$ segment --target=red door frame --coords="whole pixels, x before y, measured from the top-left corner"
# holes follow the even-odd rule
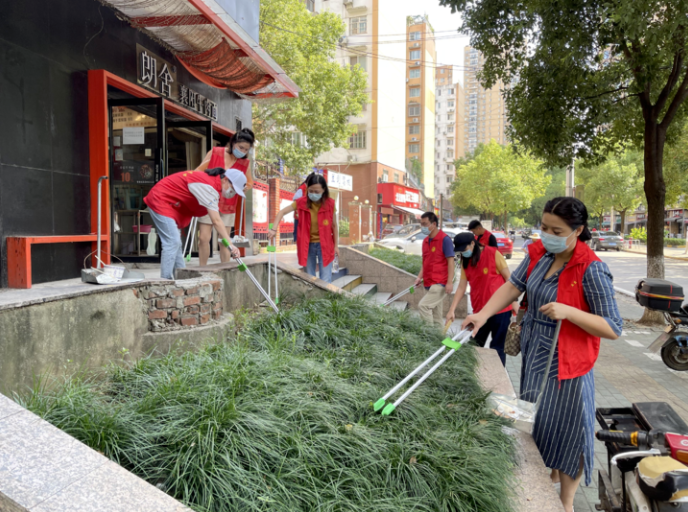
[[[154,98],[158,96],[150,91],[112,73],[105,70],[88,70],[88,77],[89,153],[90,168],[91,225],[96,232],[98,216],[97,207],[98,181],[101,176],[110,176],[109,157],[109,129],[107,89],[108,85],[115,87],[138,98]],[[106,185],[102,191],[101,214],[101,234],[106,235],[103,247],[104,255],[102,259],[106,263],[110,263],[111,242],[110,187]],[[165,102],[165,110],[193,121],[207,120],[208,119],[172,102]],[[221,125],[213,122],[213,130],[226,136],[232,136],[234,132]],[[94,266],[98,263],[93,261]]]

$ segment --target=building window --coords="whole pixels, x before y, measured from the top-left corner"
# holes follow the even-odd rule
[[[395,183],[399,183],[399,174],[395,172],[394,175],[394,181]]]
[[[454,154],[453,150],[448,150],[446,154],[447,159],[453,159],[454,155]]]
[[[352,135],[349,139],[349,145],[351,149],[366,149],[366,131],[367,130],[363,129]]]
[[[448,101],[447,103],[447,107],[450,108],[454,108],[455,104],[454,101]]]
[[[413,60],[419,60],[421,56],[421,51],[419,50],[412,50],[410,53],[410,59]]]
[[[420,105],[416,105],[412,106],[409,106],[409,116],[411,117],[420,115]]]
[[[363,34],[367,34],[367,19],[366,15],[361,17],[351,18],[350,21],[350,35]]]
[[[454,166],[451,164],[447,164],[446,169],[447,167],[447,171],[452,171],[454,170]]]
[[[453,182],[453,177],[451,176],[447,176],[446,179],[447,183],[449,184]]]
[[[447,146],[453,146],[454,144],[454,139],[447,139]]]
[[[315,12],[315,0],[305,0],[305,4],[307,8],[310,12]]]
[[[441,145],[441,139],[438,139],[436,142],[437,147],[440,147]]]
[[[455,92],[454,89],[449,89],[448,93],[450,94],[448,95],[454,95]]]
[[[454,114],[447,114],[447,120],[450,121],[451,121],[454,116],[452,115]]]
[[[389,179],[388,170],[384,169],[383,170],[382,181],[385,182],[385,183],[389,181]]]
[[[440,74],[444,74],[445,70],[443,69],[441,69],[440,72]]]
[[[418,144],[410,144],[409,147],[409,153],[420,153],[420,145]]]
[[[358,64],[364,71],[367,71],[366,62],[366,57],[364,56],[358,56],[354,57],[349,57],[350,66],[353,67]]]
[[[420,125],[418,124],[416,125],[409,125],[409,134],[419,134],[420,132]]]
[[[413,41],[420,40],[421,36],[421,32],[419,31],[413,31],[415,32],[410,32],[409,39],[409,40]]]
[[[409,78],[420,78],[421,74],[421,72],[419,68],[417,69],[411,69],[409,74]]]
[[[450,133],[454,133],[454,125],[448,125],[447,128],[447,132]]]
[[[243,126],[243,123],[241,119],[237,117],[235,119],[235,128],[237,133],[242,130]]]
[[[410,97],[420,97],[420,88],[418,87],[413,87],[415,88],[410,88]]]
[[[437,91],[437,96],[441,96],[441,89]]]

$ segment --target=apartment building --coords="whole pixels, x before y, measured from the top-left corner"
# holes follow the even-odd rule
[[[435,77],[436,55],[434,32],[429,22],[425,16],[408,16],[407,21],[407,41],[406,56],[407,62],[406,85],[406,158],[419,160],[422,164],[424,192],[426,197],[435,198],[434,160],[435,132]]]
[[[464,50],[464,55],[465,121],[464,150],[466,154],[470,153],[481,143],[487,143],[493,139],[501,144],[507,144],[506,131],[507,122],[505,101],[502,96],[503,84],[499,82],[489,89],[482,88],[476,76],[484,64],[484,56],[477,50],[467,45]]]
[[[435,139],[435,197],[447,197],[450,192],[451,185],[455,177],[455,171],[454,160],[465,155],[464,140],[464,90],[460,83],[454,81],[453,65],[438,67],[436,71],[436,83],[435,94],[436,98]]]

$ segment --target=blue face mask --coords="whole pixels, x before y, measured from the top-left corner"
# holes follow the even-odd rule
[[[463,257],[468,258],[470,258],[472,256],[473,252],[473,250],[468,250],[461,253]]]
[[[421,233],[426,236],[427,236],[431,233],[431,229],[428,227],[421,227]]]
[[[309,199],[313,202],[317,202],[321,200],[323,194],[309,193],[308,194]]]
[[[563,252],[567,249],[569,237],[573,235],[575,232],[565,237],[558,236],[549,234],[543,232],[540,235],[543,245],[546,251],[553,254],[558,254]]]
[[[239,150],[240,149],[234,148],[232,151],[233,155],[238,159],[242,159],[246,157],[247,153],[244,153]]]

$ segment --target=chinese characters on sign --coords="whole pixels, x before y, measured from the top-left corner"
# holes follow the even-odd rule
[[[177,81],[176,67],[143,47],[137,44],[137,57],[138,83],[156,92],[165,98],[176,101],[187,108],[213,120],[218,120],[217,104]]]
[[[333,188],[341,190],[349,191],[353,191],[353,177],[350,175],[343,174],[331,171],[328,174],[328,185]]]

